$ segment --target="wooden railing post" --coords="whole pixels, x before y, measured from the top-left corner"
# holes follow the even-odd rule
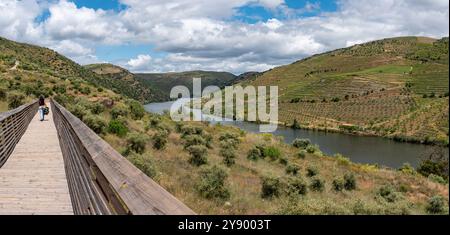
[[[194,212],[155,182],[132,164],[103,140],[80,120],[52,99],[51,105],[65,164],[66,174],[73,207],[75,214],[194,214]]]
[[[13,110],[8,111],[0,114],[0,168],[3,166],[13,151],[16,145],[19,141],[25,132],[29,124],[35,115],[39,106],[37,100],[31,103],[23,105]]]

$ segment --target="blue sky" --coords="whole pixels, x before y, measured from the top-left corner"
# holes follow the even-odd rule
[[[284,5],[295,13],[291,16],[287,16],[280,13],[273,9],[269,9],[266,7],[252,3],[235,9],[237,14],[225,20],[230,21],[238,21],[253,24],[260,22],[265,22],[270,19],[277,19],[284,20],[290,18],[308,17],[317,16],[325,12],[333,12],[337,10],[337,5],[335,1],[325,0],[316,1],[300,0],[286,0]],[[119,62],[129,58],[133,58],[145,52],[154,58],[166,55],[167,53],[152,50],[153,46],[146,44],[126,44],[117,46],[105,45],[95,46],[96,56],[101,60],[115,62]],[[98,10],[99,9],[118,12],[126,10],[127,6],[116,0],[72,0],[78,8],[84,7]],[[304,10],[308,5],[312,5],[316,8],[309,10]],[[47,12],[46,15],[40,20],[44,20],[48,16]]]
[[[264,71],[280,65],[284,65],[314,54],[382,38],[413,35],[439,38],[448,35],[449,21],[449,0],[425,0],[421,1],[399,0],[338,0],[332,1],[318,0],[108,0],[3,0],[0,3],[0,36],[19,41],[35,44],[53,49],[81,64],[109,62],[126,68],[134,72],[165,72],[195,70],[204,70],[227,71],[237,74],[248,71]]]

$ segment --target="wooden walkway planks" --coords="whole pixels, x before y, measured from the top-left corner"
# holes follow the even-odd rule
[[[7,161],[0,170],[0,214],[73,214],[72,206],[66,176],[63,158],[52,114],[45,116],[45,121],[39,122],[39,114],[36,114],[25,133],[22,137]]]

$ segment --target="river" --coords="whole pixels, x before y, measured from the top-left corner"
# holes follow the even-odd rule
[[[327,155],[332,155],[339,153],[347,157],[352,161],[358,163],[377,164],[381,166],[396,168],[401,167],[404,163],[408,163],[415,167],[419,165],[424,156],[432,152],[434,147],[426,145],[398,142],[389,139],[378,137],[357,136],[338,133],[328,133],[319,131],[305,130],[298,130],[286,127],[280,126],[272,135],[282,136],[285,142],[290,144],[295,138],[305,138],[310,139],[312,143],[320,146],[321,151]],[[254,123],[233,121],[219,122],[224,125],[230,125],[238,127],[248,132],[259,133],[259,125]],[[174,101],[169,102],[153,103],[144,106],[148,112],[162,114],[165,110],[169,110]],[[443,148],[448,157],[449,148]],[[218,122],[210,122],[213,124]]]

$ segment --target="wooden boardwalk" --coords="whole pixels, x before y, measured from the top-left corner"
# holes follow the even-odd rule
[[[46,116],[44,122],[39,121],[39,115],[36,114],[25,133],[22,137],[4,166],[0,168],[0,214],[73,214],[72,206],[66,176],[63,158],[53,118],[51,114]]]

